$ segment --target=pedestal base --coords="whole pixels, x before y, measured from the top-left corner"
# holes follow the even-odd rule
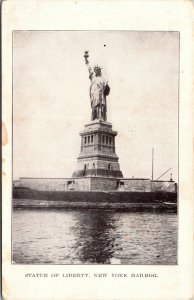
[[[84,131],[80,132],[81,138],[81,150],[78,158],[77,159],[77,170],[73,173],[73,177],[79,177],[92,176],[121,178],[123,177],[118,161],[118,157],[115,151],[115,137],[117,134],[117,132],[112,130],[112,126],[111,123],[99,120],[95,120],[85,125]]]

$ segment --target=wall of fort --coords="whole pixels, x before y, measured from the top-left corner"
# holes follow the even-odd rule
[[[156,192],[162,191],[171,192],[177,192],[177,184],[175,182],[171,181],[152,181],[150,182],[151,186],[151,191]]]
[[[64,178],[20,178],[20,186],[32,189],[39,190],[58,191],[62,191],[66,190],[67,180]]]
[[[57,191],[76,190],[80,191],[78,190],[86,191],[90,190],[90,178],[85,177],[85,178],[34,178],[20,178],[20,186],[32,189],[43,191]]]
[[[96,191],[94,190],[103,191],[120,191],[143,192],[176,192],[176,183],[172,181],[152,181],[149,179],[120,179],[112,177],[88,176],[89,177],[67,178],[20,178],[19,182],[19,186],[36,190],[45,191],[72,191],[70,190],[78,191]]]
[[[118,188],[118,184],[119,180],[115,178],[110,178],[96,177],[92,177],[91,180],[91,190],[95,190],[110,191],[117,190]]]
[[[143,192],[150,192],[151,190],[150,180],[148,179],[121,179],[119,183],[119,190],[122,191],[126,191]]]

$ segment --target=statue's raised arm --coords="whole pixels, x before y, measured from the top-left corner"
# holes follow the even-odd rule
[[[90,99],[91,103],[92,113],[91,119],[92,121],[96,119],[98,120],[105,121],[107,120],[107,113],[106,115],[107,110],[106,97],[109,94],[110,90],[110,86],[109,88],[108,83],[102,76],[102,68],[97,65],[92,69],[89,63],[89,55],[88,51],[85,51],[84,56],[86,65],[87,65],[89,73],[89,77],[91,81],[90,90]]]
[[[89,63],[89,59],[88,61],[89,56],[88,51],[85,51],[84,55],[85,59],[85,62],[88,68],[89,73],[90,75],[89,76],[90,80],[92,80],[92,76],[93,74],[92,69]]]

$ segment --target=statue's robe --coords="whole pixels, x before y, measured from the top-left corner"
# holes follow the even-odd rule
[[[92,111],[91,120],[100,119],[106,121],[107,118],[106,113],[107,109],[106,100],[106,96],[110,93],[110,89],[106,80],[100,75],[101,76],[96,76],[96,73],[92,71],[91,66],[90,68],[89,62],[86,62],[88,67],[89,73],[89,79],[91,80],[90,91],[90,95],[91,105]]]
[[[92,82],[90,88],[90,92],[91,108],[93,109],[99,105],[104,105],[106,108],[106,96],[104,92],[107,84],[106,80],[102,77],[101,76],[97,76],[93,75],[92,78]]]

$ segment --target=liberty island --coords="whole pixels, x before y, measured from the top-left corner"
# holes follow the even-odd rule
[[[45,202],[45,207],[54,207],[89,208],[89,207],[105,209],[106,208],[127,209],[132,210],[137,208],[132,206],[132,202],[139,203],[146,202],[146,209],[150,210],[153,201],[158,208],[162,205],[162,209],[167,207],[171,210],[176,210],[177,192],[177,185],[170,177],[169,181],[156,180],[147,178],[124,178],[119,163],[119,158],[116,153],[116,141],[117,131],[112,129],[112,124],[107,121],[107,99],[111,89],[107,81],[103,76],[101,67],[97,65],[92,68],[89,61],[89,52],[85,51],[84,55],[85,63],[89,72],[89,78],[90,82],[89,93],[91,109],[91,121],[85,125],[83,130],[80,132],[81,140],[80,154],[77,158],[77,166],[71,178],[31,178],[21,177],[14,189],[14,206],[39,205],[38,203],[17,201],[16,198],[29,198],[28,193],[30,189],[32,199],[50,200],[55,199],[59,200],[59,203]],[[171,202],[170,207],[164,202]]]

